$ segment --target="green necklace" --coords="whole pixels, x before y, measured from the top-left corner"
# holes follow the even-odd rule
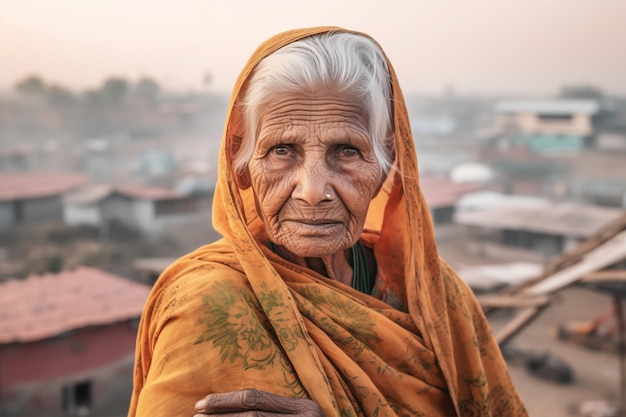
[[[351,249],[353,265],[353,273],[351,287],[365,294],[370,294],[373,286],[372,280],[369,272],[369,268],[366,255],[365,250],[361,242],[359,240]],[[276,254],[275,244],[270,241],[270,249]]]
[[[372,289],[372,282],[366,255],[365,250],[361,242],[359,241],[351,248],[353,264],[352,288],[366,294],[370,294]]]

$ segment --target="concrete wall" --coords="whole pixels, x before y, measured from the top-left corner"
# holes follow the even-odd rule
[[[100,207],[97,205],[77,206],[73,205],[65,205],[63,209],[63,215],[65,224],[70,225],[86,225],[99,226],[101,223]]]

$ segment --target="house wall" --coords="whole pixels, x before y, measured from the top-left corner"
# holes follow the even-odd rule
[[[573,114],[568,118],[559,119],[543,118],[540,114],[528,112],[530,113],[505,114],[501,114],[496,117],[495,123],[498,128],[505,130],[513,128],[522,133],[530,134],[559,135],[588,136],[593,133],[593,127],[591,115],[584,113]]]
[[[174,230],[177,226],[192,222],[196,222],[204,219],[208,222],[210,218],[211,200],[210,196],[195,195],[170,202],[174,205],[170,206],[170,210],[163,210],[163,206],[159,209],[156,205],[166,203],[165,201],[155,202],[155,216],[153,220],[153,224],[155,236],[160,236]]]
[[[34,199],[23,200],[22,207],[23,210],[21,223],[34,223],[49,220],[62,220],[63,216],[63,208],[61,199],[59,195],[56,196]]]
[[[211,201],[211,196],[199,197],[188,197],[170,200],[150,200],[136,199],[118,194],[114,194],[104,199],[100,204],[100,214],[101,222],[116,220],[128,226],[139,230],[151,239],[158,239],[165,233],[167,228],[186,223],[200,218],[210,213]],[[88,212],[79,213],[75,211],[68,211],[67,215],[73,215],[75,220],[81,216],[88,217]],[[161,213],[156,207],[161,204]],[[167,210],[163,211],[163,204]]]
[[[54,196],[41,198],[6,201],[0,203],[0,228],[4,228],[19,224],[36,223],[49,220],[63,220],[63,207],[60,195]]]
[[[100,210],[98,205],[79,206],[73,205],[65,205],[63,209],[63,215],[65,224],[70,225],[88,225],[97,226],[101,224],[102,218],[101,220]]]
[[[148,200],[133,200],[133,212],[136,216],[135,221],[135,225],[149,238],[153,238],[160,235],[161,226],[158,223],[155,218],[154,209],[154,201]]]
[[[136,228],[144,231],[149,228],[153,221],[153,217],[152,202],[145,200],[138,200],[117,194],[113,194],[101,202],[101,211],[103,220],[116,220],[128,226]]]
[[[127,408],[130,393],[129,383],[132,379],[132,358],[134,350],[136,334],[135,326],[128,321],[112,325],[90,328],[53,338],[35,342],[0,346],[0,415],[20,415],[55,416],[63,414],[63,387],[85,381],[89,381],[91,385],[91,410],[107,410],[108,415],[124,415]],[[113,395],[123,399],[117,401],[119,410],[112,412],[110,400]],[[106,415],[91,412],[91,416]]]
[[[6,228],[14,224],[13,216],[14,216],[13,202],[9,201],[2,201],[0,204],[0,229]]]

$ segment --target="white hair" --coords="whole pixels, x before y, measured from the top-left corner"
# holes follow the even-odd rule
[[[240,102],[244,117],[245,131],[241,146],[233,160],[234,172],[243,172],[253,154],[261,108],[277,94],[302,91],[315,91],[325,87],[331,87],[336,91],[355,97],[367,112],[368,133],[372,141],[375,156],[384,174],[388,173],[393,161],[392,114],[391,99],[391,79],[385,58],[379,47],[371,40],[363,36],[340,32],[331,32],[308,37],[289,44],[266,57],[257,65],[251,76],[246,90]]]

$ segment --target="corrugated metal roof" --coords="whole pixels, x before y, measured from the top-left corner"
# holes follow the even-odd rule
[[[535,202],[529,201],[519,205],[509,204],[500,204],[486,208],[477,208],[473,210],[461,210],[456,212],[454,219],[456,223],[461,224],[496,229],[507,229],[557,235],[578,238],[583,238],[591,236],[609,222],[623,216],[624,210],[616,208],[610,208],[566,202],[555,202],[539,200]]]
[[[28,342],[48,338],[72,330],[91,326],[107,324],[139,317],[151,288],[145,285],[90,267],[81,267],[74,270],[54,274],[34,275],[22,280],[13,279],[0,283],[0,344],[19,342]]]
[[[594,100],[579,100],[555,99],[551,100],[548,99],[544,100],[506,100],[496,103],[495,111],[499,113],[524,113],[528,112],[544,114],[563,115],[579,113],[595,114],[599,112],[600,106],[598,102]]]
[[[44,172],[18,172],[14,173],[0,173],[0,201],[8,201],[48,197],[65,193],[85,184],[87,180],[83,174],[72,173]]]

